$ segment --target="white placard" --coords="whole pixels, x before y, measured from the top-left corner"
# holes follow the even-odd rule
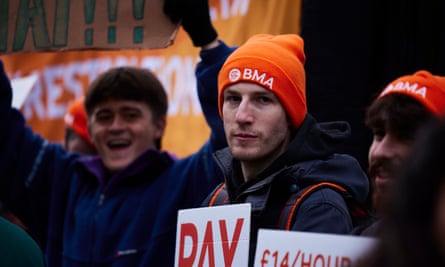
[[[238,267],[247,266],[248,262],[250,230],[250,216],[251,208],[250,203],[246,204],[227,205],[211,207],[181,210],[178,213],[178,218],[176,238],[175,267],[185,267],[206,266],[210,267],[223,266],[229,266]]]
[[[12,106],[18,109],[20,109],[25,101],[31,90],[36,82],[38,78],[38,74],[33,74],[28,76],[20,78],[13,79],[11,80],[11,84],[13,91]]]
[[[377,243],[377,239],[368,237],[328,234],[311,233],[305,232],[260,229],[258,235],[258,240],[255,255],[254,267],[268,267],[285,266],[289,267],[314,266],[326,266],[347,267],[360,266],[360,262],[364,255]]]

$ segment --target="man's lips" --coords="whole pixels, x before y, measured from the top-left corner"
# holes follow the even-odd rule
[[[232,136],[234,136],[236,140],[243,141],[250,141],[257,138],[257,136],[252,134],[246,133],[237,133]]]
[[[393,180],[393,179],[387,177],[375,176],[375,184],[378,191],[384,192],[388,190],[392,185],[394,181]]]
[[[386,191],[391,187],[394,182],[394,170],[395,170],[397,165],[396,165],[394,161],[386,160],[379,160],[381,161],[377,161],[371,162],[369,170],[369,176],[370,178],[371,176],[374,181],[376,188],[377,191]]]

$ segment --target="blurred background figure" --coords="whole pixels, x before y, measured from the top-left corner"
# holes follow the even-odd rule
[[[96,155],[97,153],[95,146],[91,141],[88,132],[87,117],[84,105],[84,97],[81,97],[70,104],[68,108],[64,118],[65,126],[65,131],[64,146],[67,151],[69,151],[87,155]]]
[[[369,149],[369,168],[368,173],[372,186],[372,193],[373,207],[377,217],[381,218],[380,213],[387,207],[392,188],[397,179],[396,174],[411,151],[419,131],[427,125],[430,120],[438,120],[445,111],[445,77],[434,75],[427,71],[422,70],[409,75],[402,76],[389,83],[375,100],[371,104],[367,111],[366,124],[373,133],[373,141]],[[364,231],[363,235],[374,235],[378,230],[378,222]]]
[[[5,267],[44,267],[45,265],[44,257],[40,248],[36,242],[22,229],[1,216],[0,217],[0,266]]]
[[[384,212],[385,219],[381,224],[381,231],[378,235],[381,243],[369,256],[363,263],[363,266],[396,267],[402,266],[406,267],[413,266],[445,266],[445,260],[445,137],[445,121],[431,123],[422,131],[409,156],[405,162],[396,184],[391,190],[389,207]]]

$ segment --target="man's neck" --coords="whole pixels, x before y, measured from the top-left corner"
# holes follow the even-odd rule
[[[268,158],[259,160],[251,161],[241,161],[241,168],[243,175],[245,183],[246,182],[256,178],[256,177],[268,167],[269,167],[276,158],[277,157],[269,158],[271,157]]]
[[[250,162],[248,163],[241,163],[241,167],[243,175],[244,181],[246,182],[255,178],[264,168],[259,168],[253,165],[256,165],[254,164],[250,164]]]

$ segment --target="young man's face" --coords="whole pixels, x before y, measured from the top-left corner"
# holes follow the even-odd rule
[[[230,86],[224,90],[222,112],[225,132],[229,147],[234,158],[246,162],[257,162],[266,166],[284,152],[290,139],[290,128],[285,109],[284,109],[276,96],[268,90],[258,85],[251,83],[242,82]]]
[[[146,150],[149,148],[156,148],[155,141],[163,136],[165,125],[165,120],[154,122],[152,112],[146,104],[142,102],[125,100],[110,100],[96,106],[93,110],[91,117],[89,119],[89,133],[92,140],[96,147],[99,154],[108,170],[113,173],[122,170],[132,162]]]
[[[376,202],[383,201],[382,204],[385,205],[384,202],[391,187],[394,183],[395,175],[402,163],[408,155],[413,145],[413,140],[410,138],[406,138],[400,137],[389,131],[385,128],[380,129],[373,129],[373,141],[369,150],[368,158],[369,162],[369,175],[374,187]]]

